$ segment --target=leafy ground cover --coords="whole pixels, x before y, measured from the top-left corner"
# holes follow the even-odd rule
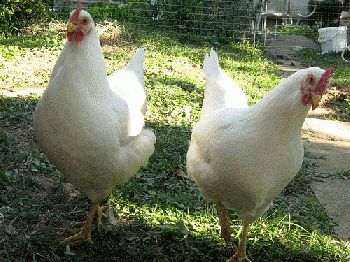
[[[212,45],[216,45],[222,67],[238,83],[245,88],[251,104],[256,102],[282,80],[275,75],[276,67],[260,50],[250,45],[230,43],[221,46],[207,39],[200,46],[197,39],[181,38],[160,31],[148,30],[141,31],[111,22],[104,22],[97,25],[106,62],[109,73],[126,65],[138,47],[144,47],[146,51],[145,68],[145,79],[148,95],[147,125],[155,131],[157,138],[156,150],[147,167],[127,182],[115,188],[109,197],[117,222],[113,225],[106,222],[102,231],[93,230],[93,244],[73,243],[67,247],[59,244],[68,234],[63,228],[81,226],[88,212],[88,201],[79,191],[66,182],[64,176],[56,170],[36,146],[33,136],[32,115],[39,97],[35,96],[8,98],[0,96],[0,202],[0,260],[7,261],[223,261],[232,255],[240,237],[240,219],[234,211],[228,212],[235,238],[227,246],[219,236],[218,214],[215,205],[204,201],[193,182],[186,178],[185,159],[192,126],[198,120],[203,97],[204,79],[202,71],[202,63],[204,55]],[[350,257],[350,245],[334,237],[333,223],[327,216],[323,208],[317,201],[309,186],[313,172],[313,166],[306,161],[297,176],[274,202],[269,211],[258,221],[251,226],[248,243],[248,254],[255,261],[348,261]],[[63,23],[53,23],[46,26],[33,26],[17,37],[0,39],[0,77],[4,89],[46,84],[52,68],[65,40]],[[339,79],[336,85],[349,85]],[[41,59],[49,63],[40,63]]]

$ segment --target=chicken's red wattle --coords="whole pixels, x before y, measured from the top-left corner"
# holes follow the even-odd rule
[[[83,32],[79,31],[74,31],[76,32],[67,32],[67,37],[69,41],[73,41],[80,42],[84,37],[84,36]]]

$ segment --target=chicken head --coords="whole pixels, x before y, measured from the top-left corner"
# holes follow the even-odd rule
[[[81,3],[79,3],[77,9],[70,14],[70,21],[67,26],[67,35],[68,41],[78,42],[82,41],[85,36],[89,34],[94,26],[94,23],[92,18],[88,12],[84,11],[81,7]]]
[[[330,78],[333,71],[333,68],[328,68],[323,74],[318,82],[317,82],[316,78],[313,74],[309,74],[306,79],[302,84],[300,89],[302,94],[302,104],[305,106],[309,104],[313,105],[312,106],[312,110],[315,110],[318,106],[323,94],[324,94],[328,83]]]

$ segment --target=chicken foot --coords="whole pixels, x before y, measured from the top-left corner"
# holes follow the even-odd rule
[[[98,226],[100,225],[103,214],[102,209],[99,205],[99,203],[93,203],[91,207],[86,221],[83,226],[80,230],[80,232],[72,236],[65,239],[62,243],[63,244],[72,241],[81,239],[87,241],[88,243],[92,243],[91,237],[92,225],[95,214],[97,214],[97,220]]]
[[[225,240],[227,244],[230,240],[231,242],[231,232],[230,223],[227,218],[225,208],[219,199],[217,202],[217,207],[219,215],[221,230],[221,232],[220,237],[225,239]]]
[[[252,262],[248,257],[247,259],[246,251],[247,233],[248,235],[249,224],[243,224],[243,231],[241,240],[239,244],[239,246],[235,255],[226,261],[227,262]]]

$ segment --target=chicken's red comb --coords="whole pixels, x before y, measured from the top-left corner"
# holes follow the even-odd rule
[[[78,20],[79,14],[82,9],[81,5],[81,1],[80,3],[79,1],[78,6],[74,13],[73,14],[71,19],[70,22],[77,22]]]
[[[321,78],[318,83],[318,89],[316,93],[318,95],[322,95],[325,91],[326,87],[329,82],[329,78],[330,78],[333,71],[333,68],[331,67],[327,69],[321,77]]]

